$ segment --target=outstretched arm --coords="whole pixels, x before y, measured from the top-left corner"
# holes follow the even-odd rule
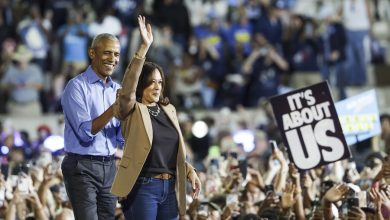
[[[149,24],[146,25],[145,16],[138,16],[138,22],[140,34],[142,38],[142,42],[134,56],[134,57],[127,67],[122,82],[122,88],[121,92],[119,96],[119,107],[118,111],[114,110],[114,115],[120,119],[124,119],[132,110],[135,104],[136,100],[136,89],[138,82],[139,77],[141,73],[144,61],[149,48],[153,41],[153,35],[151,25]]]

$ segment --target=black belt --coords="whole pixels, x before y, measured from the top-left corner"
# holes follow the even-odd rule
[[[87,155],[82,155],[68,152],[67,154],[70,158],[71,157],[78,159],[85,159],[99,161],[104,162],[113,161],[115,160],[115,156],[113,155],[107,156],[103,156]]]

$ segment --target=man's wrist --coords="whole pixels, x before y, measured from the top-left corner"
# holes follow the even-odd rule
[[[331,208],[332,206],[332,202],[325,198],[323,200],[323,207],[326,208]]]

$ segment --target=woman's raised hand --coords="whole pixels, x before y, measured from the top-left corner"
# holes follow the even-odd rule
[[[152,44],[153,40],[153,36],[152,29],[150,24],[146,24],[146,20],[144,16],[139,15],[138,17],[138,21],[140,33],[142,38],[143,44],[148,47]]]

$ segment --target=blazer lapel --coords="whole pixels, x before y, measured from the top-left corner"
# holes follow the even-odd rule
[[[147,133],[149,141],[150,141],[150,145],[152,145],[153,139],[153,132],[152,125],[149,113],[146,105],[140,104],[139,105],[141,113],[144,123],[145,129]]]

